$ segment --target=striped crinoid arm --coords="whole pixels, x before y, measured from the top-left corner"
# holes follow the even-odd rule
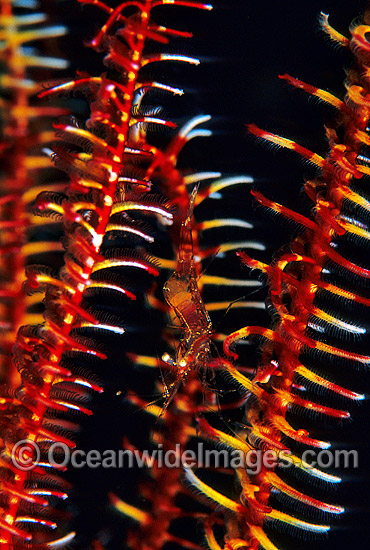
[[[43,216],[50,215],[63,223],[64,231],[63,245],[65,249],[64,264],[59,272],[37,266],[28,268],[26,288],[31,294],[38,291],[45,292],[44,323],[35,326],[27,325],[20,329],[14,352],[16,364],[22,376],[22,383],[2,416],[2,436],[4,443],[1,472],[3,520],[0,526],[2,547],[10,549],[68,544],[72,535],[65,535],[65,528],[54,523],[52,508],[46,497],[30,497],[37,491],[54,499],[67,496],[61,481],[49,483],[44,470],[50,467],[47,457],[51,446],[55,441],[74,448],[74,441],[63,432],[75,424],[63,417],[69,412],[77,415],[78,422],[92,411],[85,406],[94,391],[101,391],[94,378],[83,374],[89,363],[103,361],[110,352],[101,346],[110,338],[120,338],[125,331],[120,314],[136,297],[132,291],[135,286],[139,293],[159,271],[151,258],[133,248],[122,247],[129,237],[144,243],[153,241],[150,227],[141,220],[142,215],[156,223],[171,224],[173,215],[167,201],[147,193],[151,187],[149,167],[161,152],[146,142],[146,127],[174,127],[155,113],[141,112],[137,106],[143,90],[164,88],[167,93],[178,93],[177,89],[147,79],[142,71],[147,65],[170,59],[173,55],[145,54],[144,47],[148,41],[164,45],[169,37],[184,34],[154,22],[151,13],[168,4],[208,10],[211,6],[200,3],[163,1],[124,2],[115,7],[93,2],[102,10],[105,22],[90,45],[96,50],[105,52],[104,62],[110,71],[98,77],[81,75],[74,81],[61,84],[40,94],[43,98],[61,92],[88,92],[90,112],[86,125],[63,119],[56,124],[57,133],[64,143],[54,145],[52,157],[58,167],[69,173],[70,183],[64,193],[42,192],[37,199],[36,210]],[[14,467],[14,444],[23,438],[35,443],[40,451],[30,450],[27,456],[35,468],[31,471]],[[176,61],[192,63],[194,59],[176,55]],[[107,307],[105,300],[109,295],[115,306]],[[122,274],[135,281],[127,286]],[[54,489],[61,482],[63,489]]]
[[[44,254],[59,247],[54,243],[45,243],[40,235],[40,224],[31,229],[33,217],[30,206],[45,181],[45,174],[53,170],[52,162],[41,151],[50,141],[52,136],[50,119],[66,111],[58,107],[41,105],[37,98],[38,92],[42,89],[43,79],[53,77],[57,71],[68,67],[64,59],[45,55],[30,46],[37,41],[45,46],[54,44],[56,38],[65,35],[65,26],[48,24],[47,14],[37,10],[37,4],[18,6],[17,2],[3,0],[0,5],[0,30],[1,36],[0,55],[2,70],[0,82],[2,127],[1,144],[1,158],[2,168],[0,184],[0,248],[1,252],[0,269],[0,351],[1,357],[0,380],[12,384],[20,383],[18,374],[11,361],[11,350],[18,328],[34,319],[37,311],[35,301],[27,298],[22,290],[25,267],[34,254]],[[27,243],[32,239],[32,244]]]
[[[312,217],[307,217],[267,198],[257,191],[253,191],[254,198],[267,212],[295,224],[298,229],[296,236],[276,256],[270,266],[242,252],[239,257],[248,267],[262,272],[269,285],[268,305],[273,318],[272,327],[246,326],[230,334],[224,341],[224,354],[234,362],[242,355],[241,345],[243,339],[258,339],[261,348],[259,365],[254,379],[247,378],[231,363],[224,366],[231,378],[249,395],[245,427],[237,436],[220,432],[203,423],[201,428],[206,437],[250,456],[246,465],[235,468],[239,492],[235,500],[204,481],[190,469],[187,473],[188,481],[217,508],[225,511],[224,540],[217,515],[206,523],[206,539],[210,549],[239,548],[275,550],[291,546],[290,536],[297,536],[309,541],[328,532],[331,524],[346,511],[343,506],[332,503],[331,491],[342,479],[320,466],[314,467],[305,460],[329,449],[334,438],[334,449],[340,447],[333,428],[351,417],[353,404],[364,399],[359,379],[369,364],[366,318],[369,305],[368,291],[370,274],[367,250],[369,235],[369,204],[366,193],[369,179],[369,77],[370,45],[368,39],[370,28],[365,22],[355,22],[350,30],[350,38],[345,37],[330,27],[327,16],[321,15],[321,25],[331,38],[352,51],[356,64],[349,72],[345,85],[347,92],[343,100],[285,74],[283,79],[338,109],[337,122],[326,130],[330,152],[323,157],[290,140],[267,132],[254,125],[247,127],[252,134],[273,144],[295,151],[321,171],[317,178],[306,182],[305,191],[313,205]],[[344,505],[345,496],[338,491],[337,498]]]

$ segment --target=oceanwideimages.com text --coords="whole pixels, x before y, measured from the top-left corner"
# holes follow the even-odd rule
[[[25,439],[18,442],[13,446],[11,458],[14,465],[17,469],[24,471],[31,470],[37,466],[44,466],[63,469],[68,466],[77,469],[87,468],[92,469],[100,468],[107,469],[140,468],[148,467],[165,468],[240,468],[246,468],[247,473],[251,475],[258,475],[263,469],[288,468],[295,466],[308,470],[312,468],[321,470],[358,468],[359,464],[358,452],[354,450],[318,450],[310,449],[306,450],[298,457],[294,456],[287,450],[276,451],[272,450],[250,450],[246,452],[236,449],[230,451],[207,448],[203,443],[199,442],[196,449],[182,450],[181,445],[176,444],[174,449],[165,449],[161,442],[155,450],[122,449],[118,450],[109,449],[102,451],[92,449],[87,451],[80,449],[70,449],[65,443],[59,442],[53,443],[48,450],[46,459],[35,441]]]

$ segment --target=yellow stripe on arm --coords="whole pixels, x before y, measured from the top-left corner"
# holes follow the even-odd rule
[[[248,287],[252,286],[255,287],[262,286],[262,282],[255,280],[249,280],[231,279],[224,277],[215,276],[209,275],[201,275],[201,281],[203,285],[235,286],[240,287]]]
[[[296,152],[304,158],[306,158],[308,161],[322,169],[324,168],[327,162],[324,158],[291,140],[283,137],[263,130],[258,127],[254,124],[247,125],[248,131],[257,137],[279,146]]]
[[[210,549],[211,550],[222,550],[221,546],[218,543],[216,539],[211,525],[210,522],[205,522],[204,528],[205,536],[207,544]]]
[[[342,46],[347,47],[349,46],[349,39],[337,31],[329,24],[328,19],[329,15],[322,12],[320,14],[319,21],[320,25],[324,32],[329,36],[331,40],[338,43]]]
[[[327,103],[333,106],[339,110],[344,107],[344,103],[334,95],[324,90],[311,85],[304,82],[287,74],[282,74],[284,75],[279,75],[279,78],[287,81],[291,85],[295,87],[303,90],[307,93],[318,98]]]
[[[195,200],[195,206],[199,205],[202,201],[211,195],[231,186],[242,184],[250,184],[254,182],[253,178],[246,176],[234,176],[236,177],[222,178],[203,188],[199,191]]]
[[[151,257],[156,263],[160,269],[176,270],[176,261],[157,257],[152,255]]]
[[[261,399],[263,392],[263,390],[246,377],[240,373],[237,369],[230,364],[226,364],[225,368],[232,378],[240,384],[243,388],[252,393]]]
[[[61,241],[56,242],[50,241],[46,242],[33,242],[25,244],[22,249],[23,254],[27,256],[35,254],[42,254],[48,252],[60,252],[64,251]]]
[[[198,228],[204,231],[210,229],[216,228],[231,227],[241,227],[247,229],[252,229],[254,224],[238,219],[229,218],[231,219],[219,219],[207,220],[202,222],[198,224]]]
[[[217,311],[226,309],[247,308],[261,309],[265,310],[265,302],[248,301],[244,301],[232,302],[226,301],[228,302],[213,302],[205,304],[208,311]]]
[[[249,528],[251,533],[254,537],[259,543],[261,547],[265,550],[279,550],[270,540],[266,535],[261,527],[254,525],[250,525]]]
[[[109,499],[114,508],[124,515],[129,517],[142,524],[148,521],[149,515],[141,510],[133,506],[126,503],[114,494],[110,492]]]
[[[184,467],[186,479],[189,483],[198,489],[200,493],[213,502],[216,506],[220,506],[236,513],[241,510],[241,506],[237,503],[212,488],[199,479],[190,468]]]
[[[266,514],[266,518],[279,521],[285,523],[294,527],[298,528],[315,533],[325,533],[330,530],[330,526],[326,525],[312,524],[298,519],[285,513],[273,509],[272,511]]]
[[[218,443],[226,445],[229,449],[238,450],[246,455],[250,451],[254,448],[244,441],[235,437],[225,433],[217,429],[212,427],[203,417],[198,420],[201,431],[203,435],[209,439]]]

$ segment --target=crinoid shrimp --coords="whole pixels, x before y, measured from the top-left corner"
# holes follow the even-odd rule
[[[164,413],[180,386],[191,372],[199,371],[205,368],[212,361],[211,348],[212,322],[201,296],[198,285],[194,257],[194,251],[192,233],[192,217],[198,186],[196,186],[191,194],[188,211],[185,220],[181,223],[180,240],[176,269],[163,287],[164,298],[177,317],[183,331],[183,337],[176,351],[175,361],[165,354],[162,359],[170,366],[176,369],[176,376],[174,381],[165,388],[165,402],[162,414]]]

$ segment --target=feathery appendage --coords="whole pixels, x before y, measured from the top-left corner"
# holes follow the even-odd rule
[[[31,3],[20,6],[15,2],[3,0],[0,5],[0,25],[1,35],[0,58],[3,66],[0,84],[2,97],[1,102],[2,132],[0,153],[2,164],[0,208],[0,244],[1,248],[0,283],[1,316],[0,325],[0,352],[1,356],[0,377],[2,383],[19,384],[19,377],[11,359],[11,350],[19,327],[23,324],[32,323],[42,318],[35,300],[26,296],[22,290],[25,266],[39,255],[58,250],[60,244],[51,241],[45,242],[41,232],[46,220],[31,227],[35,221],[30,206],[51,172],[56,173],[50,160],[41,151],[53,138],[50,119],[68,112],[58,106],[40,105],[37,101],[37,94],[41,89],[43,82],[42,78],[50,78],[68,66],[67,61],[61,58],[45,55],[32,46],[36,42],[52,45],[56,38],[65,35],[65,26],[48,24],[48,14],[36,10],[39,4]],[[58,189],[63,185],[54,183],[53,188]]]
[[[43,268],[29,268],[27,286],[30,292],[45,291],[45,322],[39,325],[21,327],[15,348],[15,360],[22,377],[22,384],[2,416],[2,432],[4,443],[2,475],[5,519],[1,524],[1,538],[4,549],[68,544],[70,536],[61,539],[56,535],[43,534],[41,529],[56,529],[56,522],[44,518],[54,514],[47,499],[31,497],[30,488],[48,486],[45,469],[51,467],[45,459],[52,444],[57,441],[73,448],[75,442],[61,434],[64,425],[71,427],[64,419],[64,414],[72,409],[78,415],[92,413],[84,404],[90,400],[91,391],[103,391],[97,383],[81,374],[90,357],[103,361],[106,356],[100,345],[91,339],[91,333],[99,336],[103,331],[120,336],[124,333],[121,318],[114,318],[97,305],[103,292],[122,296],[124,301],[136,298],[122,280],[122,271],[133,277],[138,273],[144,273],[135,278],[138,286],[147,286],[149,279],[158,275],[158,269],[151,258],[133,249],[115,248],[109,240],[109,235],[116,232],[134,234],[145,242],[153,240],[151,235],[136,222],[134,213],[140,212],[158,222],[171,223],[173,215],[168,202],[149,196],[153,167],[160,162],[161,150],[146,141],[147,128],[157,126],[170,128],[175,125],[140,107],[146,91],[158,88],[174,94],[181,93],[178,89],[141,77],[143,67],[160,61],[197,62],[192,58],[170,54],[146,54],[142,51],[147,40],[165,44],[170,36],[183,34],[153,22],[150,13],[167,1],[122,2],[116,9],[101,3],[97,4],[107,15],[107,21],[91,43],[92,48],[106,52],[104,60],[110,71],[99,77],[82,76],[71,82],[62,84],[39,95],[45,97],[61,91],[87,91],[90,99],[90,118],[82,127],[71,121],[58,123],[57,129],[67,146],[55,145],[53,156],[57,167],[68,172],[71,181],[64,193],[44,192],[37,199],[37,212],[63,222],[64,232],[65,262],[59,273]],[[19,471],[12,465],[11,456],[13,445],[21,439],[27,439],[36,443],[42,450],[41,462],[31,471]],[[211,9],[207,4],[178,1],[170,4],[192,8]],[[65,497],[65,491],[49,491],[50,498]],[[31,499],[34,505],[29,515],[23,514]],[[28,528],[30,523],[38,528],[31,534]]]
[[[28,291],[46,290],[46,326],[20,332],[17,360],[25,382],[1,420],[9,451],[14,440],[29,434],[42,443],[44,454],[56,437],[65,437],[64,429],[73,429],[73,423],[64,419],[65,409],[75,408],[79,424],[84,412],[88,416],[93,390],[100,391],[99,375],[86,376],[85,370],[109,371],[110,359],[101,361],[103,354],[109,355],[110,342],[121,353],[130,349],[125,340],[136,321],[131,312],[144,308],[143,291],[153,284],[158,271],[172,273],[177,266],[170,256],[162,258],[161,235],[174,217],[169,233],[175,248],[181,248],[180,227],[189,207],[189,190],[201,180],[192,222],[195,271],[208,270],[195,282],[216,331],[217,321],[246,287],[258,288],[258,282],[228,277],[225,268],[236,248],[261,249],[261,243],[236,237],[229,224],[248,232],[250,221],[228,218],[226,211],[214,218],[212,206],[204,218],[203,201],[238,183],[251,183],[250,178],[222,178],[220,174],[194,174],[186,176],[175,166],[182,146],[197,133],[208,134],[196,125],[208,122],[207,117],[194,117],[167,146],[154,146],[148,137],[150,126],[163,126],[166,134],[172,132],[171,123],[163,122],[158,111],[148,108],[147,92],[153,88],[179,95],[182,90],[158,83],[139,69],[142,80],[136,87],[131,109],[126,94],[128,81],[117,77],[115,65],[130,71],[132,61],[130,49],[136,40],[135,33],[142,30],[139,13],[145,2],[135,2],[123,15],[104,5],[104,14],[118,18],[92,41],[93,46],[110,49],[107,55],[108,72],[100,77],[81,74],[75,82],[61,84],[55,92],[88,93],[92,114],[88,125],[66,119],[55,126],[64,144],[56,145],[53,156],[58,166],[69,173],[72,180],[65,194],[43,193],[37,203],[41,220],[63,221],[66,232],[67,261],[61,272],[38,267],[28,267]],[[215,332],[210,335],[211,358],[202,359],[201,373],[192,368],[177,386],[178,373],[171,357],[179,348],[178,336],[186,335],[186,326],[164,331],[164,348],[155,356],[144,355],[148,333],[138,332],[143,348],[131,354],[133,375],[144,396],[132,391],[127,401],[161,419],[149,432],[154,447],[164,443],[169,450],[179,441],[184,449],[201,438],[244,453],[256,447],[283,450],[295,430],[285,423],[285,415],[306,412],[315,420],[320,415],[346,419],[346,406],[338,406],[337,395],[347,400],[360,400],[363,396],[344,387],[345,383],[312,366],[313,361],[333,362],[341,347],[336,341],[343,335],[352,342],[343,348],[342,361],[352,363],[354,359],[352,341],[359,342],[364,330],[360,323],[339,315],[336,300],[348,300],[365,309],[369,302],[367,297],[333,279],[325,280],[318,275],[316,294],[322,294],[322,302],[300,304],[298,313],[306,316],[310,334],[296,335],[294,323],[284,322],[290,336],[281,344],[271,331],[259,328],[255,331],[269,340],[273,354],[289,340],[296,355],[314,339],[319,345],[311,362],[305,356],[300,364],[290,365],[287,378],[294,376],[294,390],[280,386],[280,364],[274,364],[275,356],[259,369],[258,383],[251,384],[249,368],[237,367],[225,359],[216,347],[225,337]],[[279,471],[265,471],[249,480],[242,469],[237,470],[238,485],[243,488],[240,503],[214,489],[218,472],[212,472],[212,488],[203,481],[203,473],[186,470],[186,485],[192,485],[208,505],[226,511],[226,523],[219,513],[209,514],[209,507],[186,505],[182,469],[164,471],[154,466],[140,488],[140,498],[132,500],[110,494],[112,506],[132,521],[127,542],[131,548],[161,548],[168,543],[195,549],[199,546],[183,526],[178,531],[176,522],[190,516],[193,522],[204,521],[206,538],[211,549],[221,549],[220,533],[225,525],[228,531],[227,548],[245,547],[248,536],[251,547],[274,548],[262,525],[312,533],[326,533],[330,516],[341,515],[342,508],[302,494],[296,485],[280,478]],[[3,525],[8,548],[47,546],[66,546],[74,534],[64,535],[64,519],[58,517],[57,533],[50,535],[54,519],[50,504],[40,498],[41,492],[48,490],[50,479],[42,485],[42,466],[24,477],[24,488],[3,486],[17,503],[13,519],[27,534],[31,519],[19,521],[42,510],[43,522],[35,520],[34,540],[28,543]],[[271,301],[276,308],[275,319],[290,311],[289,295],[296,292],[303,270],[311,271],[311,254],[298,250],[288,257],[281,255],[271,267],[244,256],[248,265],[265,273],[277,290]],[[223,423],[222,410],[238,408],[250,394],[251,411],[279,411],[273,429],[251,415],[254,431],[247,445],[244,430],[227,433],[210,423]],[[256,193],[260,203],[300,225],[304,234],[317,231],[318,220],[305,219]],[[272,496],[304,511],[300,520],[265,503]],[[126,108],[130,121],[119,163],[115,157],[124,123],[120,115]],[[160,281],[148,299],[154,310],[165,312]],[[360,226],[346,213],[340,223],[357,225],[351,232],[355,239],[367,239],[365,223]],[[347,190],[346,198],[357,209],[366,208],[366,201],[357,190]],[[314,469],[308,479],[335,484],[339,479]],[[238,300],[230,308],[257,311],[261,303]],[[166,38],[152,26],[145,35],[163,47]],[[234,382],[232,398],[225,398],[229,386],[218,378],[222,364],[225,378]],[[150,247],[151,243],[160,258],[149,258],[133,249]],[[64,499],[69,490],[61,481],[52,498]],[[309,476],[297,453],[293,458],[295,470]],[[330,333],[332,354],[317,334]],[[5,477],[16,475],[5,455]],[[35,415],[44,416],[43,429],[35,430]],[[172,62],[198,61],[184,56],[172,55]],[[324,391],[330,396],[329,406],[315,396]],[[106,176],[116,178],[117,193],[113,193]],[[147,403],[155,393],[166,406]],[[160,189],[166,198],[151,194],[150,188]],[[299,437],[312,444],[309,434],[300,431]],[[93,549],[104,547],[104,532]],[[179,6],[194,8],[194,2],[177,2]],[[126,22],[129,31],[119,35],[119,27]],[[307,399],[302,388],[310,388],[312,400]],[[293,362],[281,352],[280,363]],[[324,303],[330,297],[334,305],[327,310]],[[156,392],[145,381],[152,376]],[[193,272],[191,298],[196,298]],[[107,212],[105,228],[100,224],[103,214]],[[30,495],[39,490],[39,501]],[[241,397],[235,401],[237,384]],[[150,52],[153,64],[159,59]],[[163,384],[157,384],[160,370]],[[167,391],[172,402],[165,403]],[[323,213],[325,224],[331,218]],[[124,441],[128,450],[134,445]],[[112,204],[104,204],[108,195]],[[229,481],[231,472],[223,472]],[[249,331],[237,332],[244,337]]]
[[[321,170],[320,178],[306,182],[305,192],[313,204],[313,217],[308,218],[268,199],[258,192],[253,192],[254,197],[267,211],[295,223],[299,230],[298,235],[274,259],[270,266],[253,259],[242,251],[239,256],[248,267],[262,272],[269,284],[269,308],[273,318],[273,327],[247,326],[230,334],[224,341],[224,354],[234,361],[241,355],[240,348],[234,349],[242,339],[256,337],[261,341],[261,356],[256,376],[252,380],[242,375],[231,363],[225,367],[229,375],[250,396],[246,411],[246,425],[237,438],[221,433],[204,422],[201,426],[202,433],[211,440],[224,443],[232,450],[273,452],[276,459],[281,452],[290,456],[290,467],[287,471],[281,458],[269,465],[262,463],[259,471],[246,472],[243,467],[236,470],[240,496],[236,499],[231,499],[204,482],[190,469],[187,473],[188,481],[220,512],[206,523],[206,538],[210,549],[239,548],[275,550],[283,546],[275,531],[306,537],[329,532],[329,524],[344,512],[343,507],[321,501],[311,496],[312,490],[304,487],[315,482],[329,489],[340,482],[339,477],[309,466],[302,458],[304,450],[329,449],[330,443],[317,438],[318,429],[312,422],[322,418],[335,423],[350,418],[349,403],[363,400],[365,396],[346,387],[351,373],[369,366],[370,360],[361,341],[365,339],[367,327],[359,321],[369,305],[367,290],[370,274],[368,261],[363,251],[369,238],[367,189],[369,172],[368,146],[369,92],[368,66],[370,47],[367,38],[370,28],[361,22],[351,26],[351,39],[343,37],[329,26],[327,18],[323,16],[322,25],[332,39],[350,48],[356,58],[356,67],[349,72],[346,83],[347,95],[342,101],[328,93],[286,75],[281,78],[339,109],[337,126],[326,129],[330,150],[325,159],[290,140],[262,130],[252,124],[248,128],[252,134],[272,143],[295,151]],[[219,524],[223,515],[225,519],[223,544]]]

